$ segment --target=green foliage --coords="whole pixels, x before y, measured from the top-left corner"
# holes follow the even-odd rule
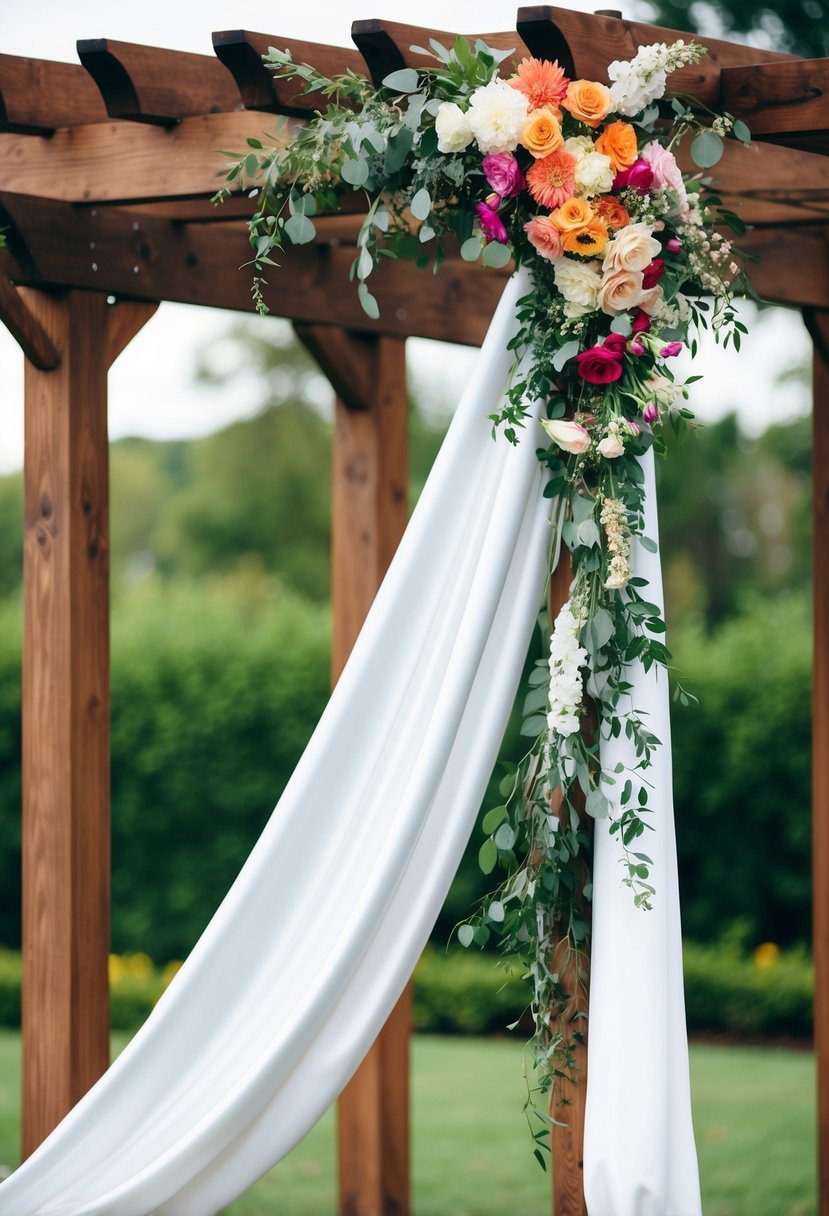
[[[814,983],[811,961],[803,950],[788,951],[765,967],[742,953],[733,942],[712,946],[687,943],[683,947],[687,1021],[690,1032],[722,1033],[739,1037],[777,1036],[810,1039],[813,1029],[812,1006]]]
[[[647,19],[675,30],[727,38],[807,57],[824,57],[829,55],[829,7],[825,0],[765,0],[758,4],[747,5],[740,0],[714,0],[704,5],[682,0],[646,0],[650,13]]]

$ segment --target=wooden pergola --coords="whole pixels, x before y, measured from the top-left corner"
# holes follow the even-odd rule
[[[424,63],[409,48],[441,33],[373,19],[354,23],[352,50],[236,30],[213,34],[214,57],[104,40],[78,42],[80,66],[0,55],[0,225],[7,229],[8,249],[0,255],[0,315],[25,352],[25,632],[23,670],[24,1063],[23,1140],[28,1154],[108,1066],[109,836],[109,662],[107,369],[165,299],[251,312],[245,219],[254,204],[242,193],[217,210],[208,200],[223,180],[219,149],[244,149],[246,137],[269,129],[275,113],[299,122],[321,101],[271,77],[260,57],[273,44],[329,73],[352,69],[379,80],[396,68]],[[829,60],[807,60],[703,38],[710,52],[701,65],[678,73],[671,86],[747,120],[756,141],[748,148],[732,143],[714,172],[724,199],[752,228],[741,244],[762,257],[752,277],[761,298],[802,309],[814,343],[814,883],[815,1033],[819,1065],[820,1213],[829,1216],[829,242]],[[407,412],[404,345],[409,335],[480,344],[506,275],[450,257],[436,278],[389,259],[376,279],[381,318],[372,322],[362,311],[347,275],[360,218],[355,211],[319,219],[315,244],[291,251],[266,294],[273,315],[288,317],[337,390],[333,516],[334,676],[339,672],[406,522]],[[404,1216],[409,1212],[408,1057],[410,998],[405,995],[339,1104],[340,1211],[348,1216]],[[483,35],[494,46],[561,60],[570,75],[604,80],[609,61],[633,55],[639,45],[680,35],[603,13],[593,16],[542,6],[518,10],[516,30]],[[584,1212],[581,1179],[581,1104],[577,1098],[554,1137],[554,1203],[557,1216]]]

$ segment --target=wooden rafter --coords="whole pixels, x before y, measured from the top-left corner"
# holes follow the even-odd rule
[[[829,155],[829,59],[804,59],[785,62],[756,64],[722,68],[722,107],[748,123],[754,137]]]
[[[0,54],[0,130],[28,134],[51,134],[54,129],[104,121],[107,115],[100,95],[88,73],[78,65]]]

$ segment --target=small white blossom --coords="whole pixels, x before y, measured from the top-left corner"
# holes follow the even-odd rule
[[[687,44],[682,40],[678,40],[669,47],[664,42],[641,46],[632,60],[612,62],[608,68],[608,77],[612,82],[610,90],[615,112],[628,116],[633,116],[664,95],[668,75],[679,68],[697,62],[704,52],[702,47],[694,43]]]
[[[574,613],[571,602],[567,601],[558,614],[551,637],[549,662],[550,674],[549,709],[547,720],[550,732],[565,737],[577,732],[580,724],[579,713],[583,696],[583,681],[580,669],[587,663],[587,652],[579,643],[580,621]]]

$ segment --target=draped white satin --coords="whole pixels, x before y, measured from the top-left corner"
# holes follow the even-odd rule
[[[645,776],[649,784],[650,829],[631,847],[653,859],[652,883],[656,888],[652,912],[635,909],[631,891],[623,885],[622,849],[616,837],[610,837],[608,820],[596,822],[593,888],[593,925],[588,1040],[588,1075],[584,1155],[584,1184],[589,1216],[699,1216],[702,1210],[692,1124],[682,968],[682,949],[673,810],[668,680],[664,669],[653,668],[647,674],[639,662],[629,667],[630,705],[645,713],[644,724],[662,741]],[[635,572],[649,580],[644,597],[664,608],[660,558],[635,542],[632,558]],[[646,492],[645,536],[658,539],[653,452],[643,459]],[[636,758],[625,737],[601,742],[602,765],[609,771],[619,762],[632,770]]]
[[[551,530],[535,450],[540,437],[531,421],[517,448],[492,440],[487,416],[500,403],[508,382],[517,301],[528,285],[520,272],[505,289],[469,384],[403,541],[332,698],[264,833],[197,946],[145,1025],[101,1080],[0,1190],[1,1216],[210,1216],[236,1197],[298,1142],[348,1081],[400,994],[432,927],[470,833],[509,713],[543,588]],[[684,1033],[679,955],[674,943],[676,882],[667,817],[655,873],[659,890],[655,912],[630,916],[627,890],[613,904],[631,923],[620,945],[603,929],[620,877],[608,849],[600,850],[599,946],[593,972],[588,1178],[591,1216],[685,1216],[699,1208],[647,1206],[657,1176],[696,1177],[692,1141],[665,1131],[665,1124],[691,1130],[680,1045]],[[613,1046],[635,1018],[639,1006],[652,1002],[672,1027],[640,1052]],[[607,1142],[628,1129],[654,1144],[640,1185],[631,1160]],[[648,1091],[634,1118],[612,1101],[641,1085]],[[635,963],[622,966],[608,951],[619,949]],[[656,715],[653,728],[664,737],[666,724]],[[600,1062],[600,1036],[610,1044]]]

